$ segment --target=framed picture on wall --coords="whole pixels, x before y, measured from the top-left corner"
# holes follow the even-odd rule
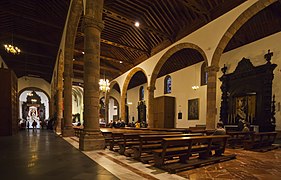
[[[188,120],[199,120],[199,98],[195,98],[197,99],[192,99],[188,100]]]

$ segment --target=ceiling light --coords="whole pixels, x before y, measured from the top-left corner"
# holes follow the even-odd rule
[[[73,60],[74,61],[75,61],[74,57]]]
[[[82,50],[82,54],[85,54],[84,50],[83,52]]]
[[[141,26],[140,25],[140,23],[136,21],[134,25],[137,27]]]
[[[6,51],[9,53],[11,53],[15,55],[18,54],[20,54],[21,50],[17,47],[9,44],[5,44],[4,46]]]
[[[118,62],[121,64],[124,62],[122,61]]]
[[[99,83],[99,87],[102,92],[106,92],[110,90],[110,86],[109,88],[110,85],[109,80],[104,78],[105,79],[100,79]]]

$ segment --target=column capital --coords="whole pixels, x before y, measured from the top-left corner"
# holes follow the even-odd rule
[[[212,65],[207,67],[206,66],[206,70],[209,74],[209,72],[218,72],[220,68],[217,66]]]
[[[148,86],[147,89],[149,92],[153,92],[156,88],[155,86]]]
[[[93,17],[88,15],[84,15],[83,20],[83,30],[85,30],[87,28],[92,27],[98,29],[100,31],[102,31],[104,27],[104,22],[102,21],[98,21]]]

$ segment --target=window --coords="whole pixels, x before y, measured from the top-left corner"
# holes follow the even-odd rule
[[[206,63],[204,62],[201,67],[201,86],[206,85],[207,85],[208,75],[207,71],[206,70]]]
[[[139,90],[139,101],[143,101],[144,99],[144,88],[142,85]]]
[[[171,80],[171,76],[167,75],[164,80],[164,94],[170,94],[171,92],[171,84],[172,86],[171,82],[172,84]]]

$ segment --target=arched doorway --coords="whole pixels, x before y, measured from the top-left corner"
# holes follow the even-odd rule
[[[43,90],[31,88],[29,89],[25,89],[20,92],[19,101],[19,114],[21,126],[23,126],[27,128],[31,128],[34,121],[37,123],[36,128],[44,127],[47,123],[49,118],[49,97]]]

